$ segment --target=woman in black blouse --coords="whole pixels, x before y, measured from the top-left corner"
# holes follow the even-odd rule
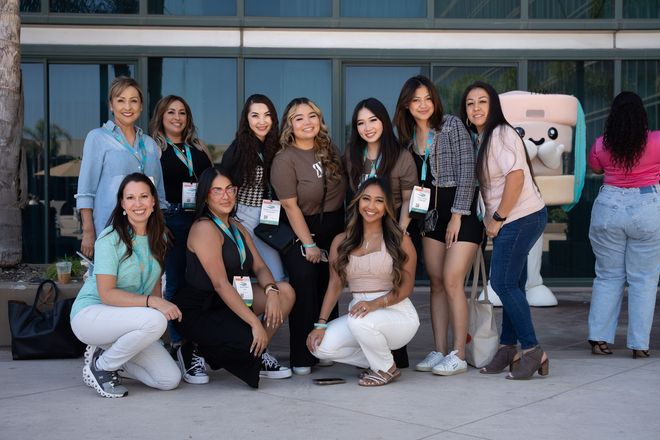
[[[277,113],[271,100],[266,96],[259,94],[254,94],[247,98],[241,114],[235,139],[223,155],[221,166],[232,174],[232,179],[240,184],[237,197],[237,208],[236,217],[251,235],[257,249],[277,281],[283,280],[285,276],[279,253],[254,235],[254,229],[260,222],[261,207],[263,199],[272,199],[274,195],[269,183],[270,168],[274,156],[279,149]]]
[[[186,261],[185,247],[189,231],[192,224],[195,205],[195,190],[198,178],[204,170],[212,166],[211,154],[197,135],[190,107],[183,98],[171,94],[161,99],[156,105],[150,124],[150,134],[162,150],[161,163],[166,196],[169,206],[164,212],[166,224],[172,234],[173,244],[166,255],[165,268],[166,279],[165,298],[171,300],[176,289],[182,287],[184,280]],[[171,342],[175,346],[180,344],[181,338],[170,324],[169,331]]]

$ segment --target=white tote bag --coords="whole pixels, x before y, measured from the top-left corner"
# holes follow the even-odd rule
[[[480,246],[474,260],[471,294],[468,300],[468,336],[466,346],[466,359],[467,363],[477,368],[480,368],[486,365],[491,361],[497,350],[499,345],[499,338],[492,304],[488,298],[487,279],[485,265],[482,249]],[[478,297],[479,274],[481,274],[484,292],[484,299],[480,301]]]

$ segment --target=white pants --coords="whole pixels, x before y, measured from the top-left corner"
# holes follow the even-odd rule
[[[391,351],[403,347],[413,338],[419,326],[419,320],[416,310],[409,299],[405,299],[397,304],[376,310],[361,318],[355,318],[348,315],[344,315],[330,322],[320,345],[313,354],[318,358],[331,360],[364,368],[368,367],[375,371],[388,371],[394,362]],[[381,296],[387,292],[377,293],[355,293],[349,306],[349,310],[357,301],[369,301]]]
[[[249,232],[260,255],[271,272],[276,282],[283,281],[285,278],[284,270],[279,252],[269,246],[260,239],[254,235],[254,230],[259,224],[260,219],[261,207],[254,207],[241,204],[237,205],[236,217]]]
[[[167,321],[163,314],[157,310],[144,307],[117,307],[99,304],[86,307],[78,312],[71,321],[72,330],[78,339],[87,344],[101,347],[105,350],[97,362],[97,367],[106,371],[124,370],[123,376],[135,379],[151,387],[163,390],[169,390],[177,387],[181,378],[180,370],[167,351],[159,341],[167,326]]]

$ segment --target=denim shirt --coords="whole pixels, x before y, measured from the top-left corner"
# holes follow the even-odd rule
[[[135,172],[140,172],[140,163],[111,133],[122,135],[120,128],[111,121],[107,121],[102,128],[97,128],[89,132],[85,140],[77,193],[77,209],[93,209],[94,228],[97,234],[103,231],[116,204],[116,197],[119,186],[124,177]],[[143,133],[142,129],[136,126],[136,136],[133,148],[139,152],[139,139],[142,138],[147,154],[144,172],[147,176],[152,177],[156,187],[161,208],[167,207],[159,155],[159,148],[153,139]]]

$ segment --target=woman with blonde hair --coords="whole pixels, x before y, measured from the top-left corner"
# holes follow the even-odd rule
[[[338,150],[331,140],[320,109],[316,104],[307,98],[295,98],[287,106],[282,117],[280,140],[282,148],[274,158],[271,171],[271,183],[283,207],[286,219],[298,239],[282,256],[282,261],[294,290],[299,293],[289,318],[291,362],[295,374],[309,374],[318,360],[306,348],[306,339],[319,313],[324,292],[327,288],[329,277],[327,252],[334,237],[344,229],[344,216],[343,205],[347,184]],[[331,315],[337,315],[336,309]]]

